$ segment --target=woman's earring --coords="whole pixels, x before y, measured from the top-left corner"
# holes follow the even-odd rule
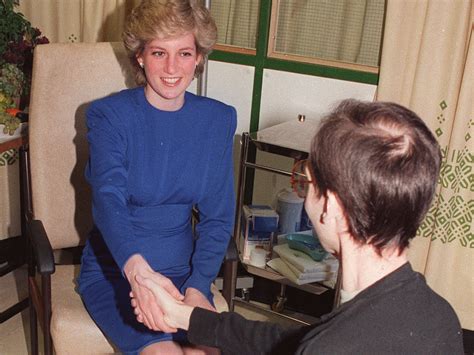
[[[143,62],[139,62],[139,66],[143,69],[144,67],[144,63]]]

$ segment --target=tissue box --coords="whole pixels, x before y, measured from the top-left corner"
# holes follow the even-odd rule
[[[267,253],[267,260],[271,259],[273,240],[276,236],[278,229],[278,225],[279,217],[276,211],[269,206],[263,205],[244,205],[242,213],[241,233],[240,244],[240,249],[242,252],[243,261],[249,263],[251,251],[256,248],[263,248]]]

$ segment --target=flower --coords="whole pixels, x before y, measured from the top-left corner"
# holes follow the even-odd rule
[[[49,43],[49,40],[45,36],[41,36],[41,32],[36,28],[32,28],[25,32],[23,37],[17,38],[17,40],[8,42],[6,46],[5,50],[2,56],[3,61],[14,64],[19,66],[30,65],[32,58],[33,50],[37,45],[42,44]]]
[[[49,43],[49,40],[43,35],[39,29],[32,27],[30,22],[20,13],[16,12],[14,9],[16,2],[13,0],[0,0],[0,93],[13,98],[28,94],[31,83],[31,77],[34,48],[40,44]]]
[[[11,63],[4,63],[0,68],[0,93],[2,93],[8,97],[17,98],[21,96],[23,89],[25,85],[25,75],[22,70],[15,65]]]
[[[13,100],[4,95],[0,91],[0,125],[3,125],[3,131],[0,127],[0,132],[3,132],[5,134],[13,135],[18,127],[19,127],[21,122],[16,116],[17,111],[12,111],[12,107],[14,106]]]
[[[4,125],[2,133],[6,134],[13,135],[18,128],[20,126],[21,122],[16,116],[8,112],[0,112],[0,124]]]

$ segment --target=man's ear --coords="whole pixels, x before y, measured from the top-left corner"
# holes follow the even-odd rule
[[[327,202],[326,200],[327,208],[327,214],[329,218],[335,218],[338,232],[348,232],[348,225],[346,216],[345,211],[341,202],[339,198],[335,193],[331,191],[327,191]]]

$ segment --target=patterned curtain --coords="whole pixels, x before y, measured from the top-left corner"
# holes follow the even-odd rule
[[[378,95],[377,100],[397,102],[410,108],[419,114],[435,134],[441,146],[443,158],[436,197],[430,210],[409,250],[410,260],[415,268],[424,274],[430,286],[450,302],[461,320],[463,328],[474,330],[474,136],[473,95],[474,47],[472,36],[473,26],[473,12],[471,0],[388,0]]]
[[[16,10],[20,12],[52,42],[86,42],[121,41],[121,33],[126,16],[133,7],[138,4],[140,0],[21,0]],[[0,239],[20,235],[20,212],[18,151],[13,149],[0,154]]]
[[[21,231],[20,226],[20,200],[19,175],[18,150],[12,149],[7,151],[0,153],[0,239],[4,239],[10,237],[20,235]]]

